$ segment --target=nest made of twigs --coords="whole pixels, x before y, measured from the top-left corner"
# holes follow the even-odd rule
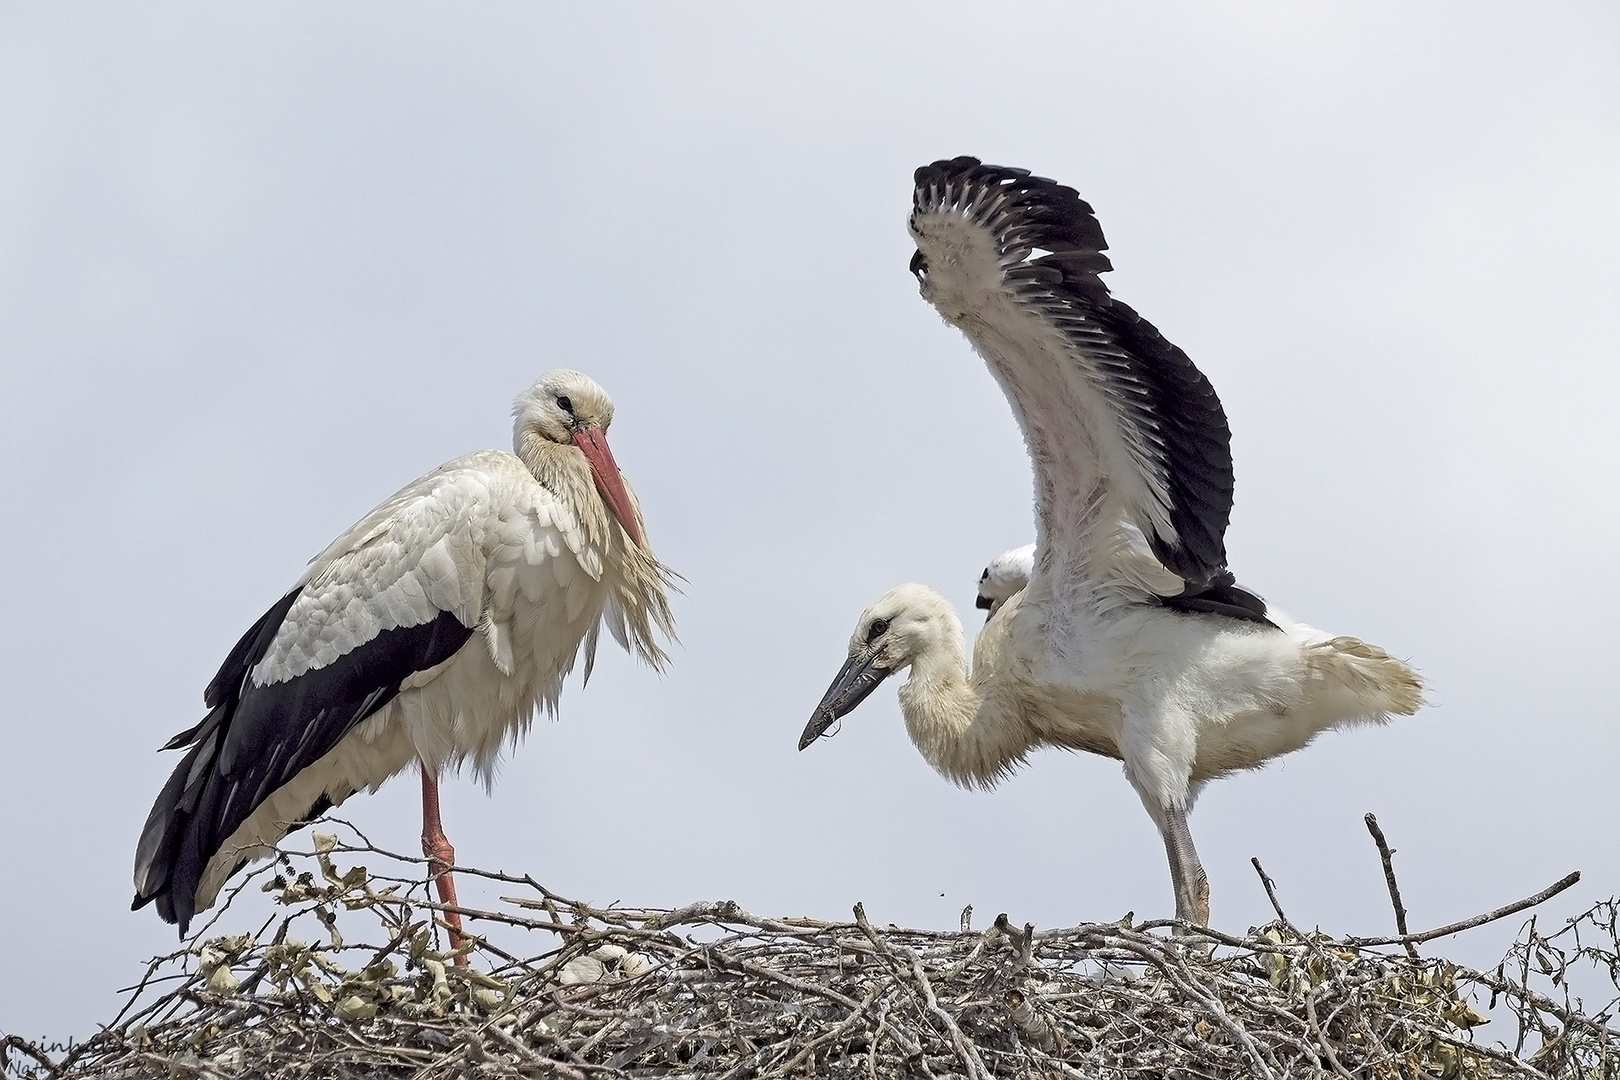
[[[1614,988],[1620,979],[1615,902],[1601,903],[1550,936],[1529,925],[1501,966],[1487,973],[1419,955],[1412,945],[1446,930],[1387,939],[1337,939],[1298,930],[1283,919],[1236,938],[1167,921],[1100,923],[1040,931],[999,918],[984,931],[937,932],[873,925],[858,904],[851,922],[758,917],[729,902],[701,903],[672,911],[600,909],[555,895],[531,878],[460,869],[514,887],[496,911],[461,910],[471,929],[492,929],[466,946],[467,966],[441,944],[440,907],[423,898],[421,861],[318,835],[314,852],[283,856],[256,877],[289,910],[253,935],[198,937],[185,949],[156,961],[115,1020],[88,1041],[56,1055],[13,1035],[0,1044],[0,1066],[15,1077],[570,1077],[1295,1077],[1620,1076],[1620,1032],[1609,1025],[1614,1002],[1588,1015],[1567,989],[1570,965],[1593,965]],[[503,949],[500,937],[542,931],[553,948],[526,958]],[[1475,1038],[1491,1008],[1516,1019],[1511,1043]]]

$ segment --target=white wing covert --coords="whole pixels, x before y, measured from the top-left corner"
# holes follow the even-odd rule
[[[1128,306],[1112,298],[1098,275],[1111,269],[1100,224],[1075,190],[1021,170],[997,167],[963,156],[917,169],[910,229],[919,249],[911,263],[924,297],[966,334],[1005,392],[1025,437],[1035,470],[1038,541],[1037,573],[1079,577],[1099,586],[1135,586],[1159,576],[1128,567],[1131,526],[1144,536],[1153,557],[1183,583],[1180,591],[1160,598],[1173,605],[1265,622],[1264,603],[1236,586],[1226,567],[1224,536],[1232,506],[1233,474],[1226,418],[1211,383],[1184,354]]]

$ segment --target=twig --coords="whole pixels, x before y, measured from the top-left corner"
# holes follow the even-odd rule
[[[1323,1027],[1319,1023],[1315,1009],[1315,1001],[1319,987],[1309,989],[1305,996],[1305,1008],[1310,1031],[1318,1045],[1322,1048],[1335,1074],[1346,1080],[1356,1080],[1342,1065]]]
[[[13,1049],[27,1055],[40,1063],[53,1073],[61,1067],[48,1056],[45,1051],[19,1036],[15,1035],[6,1035],[0,1042],[0,1064],[4,1064],[4,1051]]]
[[[1563,1007],[1553,1000],[1522,985],[1459,964],[1456,970],[1459,978],[1474,982],[1505,996],[1517,997],[1531,1005],[1537,1010],[1548,1013],[1568,1027],[1578,1028],[1587,1032],[1605,1043],[1620,1040],[1620,1031],[1570,1009]]]
[[[868,1010],[887,992],[888,988],[880,985],[869,993],[864,1000],[850,1012],[849,1016],[837,1025],[804,1045],[796,1055],[778,1068],[773,1068],[762,1075],[778,1074],[785,1076],[791,1074],[795,1068],[821,1046],[841,1038],[854,1028],[857,1023],[864,1019]]]
[[[902,946],[882,940],[869,923],[862,904],[857,903],[853,910],[857,925],[877,949],[909,964],[915,987],[922,997],[926,1008],[946,1029],[959,1058],[968,1072],[970,1080],[987,1080],[988,1073],[976,1049],[951,1017],[940,1007],[931,982],[927,977],[916,954]]]
[[[1293,926],[1284,913],[1277,898],[1274,881],[1267,875],[1257,857],[1252,857],[1251,862],[1261,881],[1269,901],[1280,922],[1286,927],[1292,930]]]
[[[1420,943],[1453,934],[1498,920],[1540,904],[1577,883],[1581,877],[1581,871],[1575,871],[1533,896],[1508,904],[1489,912],[1417,934],[1403,935],[1391,937],[1346,937],[1346,943],[1355,946],[1377,946],[1408,943]]]
[[[1393,907],[1397,934],[1404,939],[1409,935],[1406,910],[1403,905],[1392,863],[1392,851],[1373,813],[1369,812],[1363,818],[1379,852],[1387,886]],[[1407,940],[1402,942],[1406,952],[1413,959],[1419,958],[1414,942]]]

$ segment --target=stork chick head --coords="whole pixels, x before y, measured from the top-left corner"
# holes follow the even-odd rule
[[[605,390],[582,372],[559,368],[547,373],[514,401],[514,450],[534,469],[537,443],[570,446],[582,453],[604,504],[638,547],[645,544],[636,509],[606,441],[606,431],[613,418],[613,405]]]
[[[1035,544],[1004,552],[986,566],[979,580],[975,607],[987,611],[987,619],[995,614],[1010,597],[1026,587],[1033,573]]]
[[[961,624],[945,597],[926,585],[906,583],[889,590],[862,613],[851,636],[847,660],[818,705],[798,744],[802,751],[842,717],[855,709],[884,679],[962,638]]]

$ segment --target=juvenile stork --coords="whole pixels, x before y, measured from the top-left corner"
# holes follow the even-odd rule
[[[1208,885],[1188,828],[1187,814],[1206,782],[1301,748],[1323,730],[1413,713],[1422,705],[1420,680],[1412,669],[1374,646],[1291,622],[1233,581],[1223,545],[1234,489],[1227,422],[1211,384],[1182,352],[1103,286],[1105,240],[1091,209],[1074,190],[1028,173],[958,157],[918,169],[910,227],[918,249],[911,262],[923,296],[970,339],[1010,401],[1033,461],[1037,539],[1028,584],[993,612],[975,644],[971,674],[965,665],[963,627],[945,598],[925,585],[907,584],[888,591],[862,614],[848,645],[848,658],[800,738],[803,750],[892,673],[911,669],[898,695],[909,736],[934,769],[962,786],[991,787],[1021,764],[1031,750],[1044,744],[1116,758],[1163,836],[1179,919],[1208,925]]]
[[[503,746],[525,734],[537,706],[555,716],[561,685],[584,643],[588,679],[602,622],[624,647],[659,670],[667,659],[653,632],[672,638],[673,624],[665,589],[671,577],[646,545],[637,503],[605,441],[614,406],[601,386],[577,371],[548,372],[514,402],[514,455],[489,449],[452,460],[387,499],[317,556],[299,582],[241,637],[204,693],[207,716],[164,748],[191,747],[160,793],[143,829],[134,861],[135,909],[155,901],[159,915],[185,933],[194,914],[211,906],[226,879],[250,860],[266,857],[289,830],[308,823],[361,788],[373,790],[414,763],[422,776],[424,850],[442,902],[454,908],[453,851],[439,821],[438,776],[468,761],[488,786]]]
[[[994,616],[1008,599],[1026,586],[1033,571],[1035,544],[1030,544],[1003,553],[987,564],[979,579],[975,607],[987,611],[986,620]]]

